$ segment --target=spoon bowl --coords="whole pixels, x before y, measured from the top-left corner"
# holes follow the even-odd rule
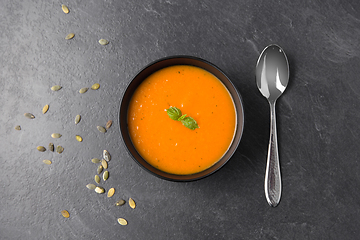
[[[270,136],[267,159],[264,188],[265,188],[265,195],[269,205],[275,207],[277,206],[280,201],[282,188],[279,157],[278,152],[275,106],[276,100],[280,97],[287,87],[289,79],[289,66],[287,58],[282,48],[277,45],[273,44],[266,47],[259,56],[256,66],[256,83],[259,90],[268,101],[270,106],[271,119],[270,126]]]
[[[285,90],[288,84],[289,78],[289,67],[287,58],[282,48],[277,45],[273,44],[266,47],[261,53],[256,66],[256,82],[259,89],[263,96],[270,101],[275,101]]]

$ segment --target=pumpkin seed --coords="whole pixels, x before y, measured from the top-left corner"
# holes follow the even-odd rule
[[[125,204],[126,203],[125,200],[122,199],[118,201],[114,204],[117,206],[121,206]]]
[[[64,38],[67,40],[73,39],[72,38],[76,35],[74,33],[70,33]]]
[[[63,152],[64,148],[63,147],[59,145],[59,146],[56,147],[56,152],[60,153],[59,154]]]
[[[134,200],[131,198],[129,198],[129,206],[134,209],[135,209],[136,205]]]
[[[101,187],[97,187],[95,188],[95,192],[96,192],[100,194],[101,194],[105,192],[105,189]]]
[[[106,170],[103,174],[103,180],[106,181],[107,180],[109,176],[109,172],[107,171]]]
[[[35,117],[33,114],[29,113],[25,113],[24,116],[30,119],[34,119]]]
[[[107,131],[112,125],[112,120],[110,120],[106,123],[106,126],[105,127]]]
[[[100,39],[99,42],[101,45],[105,45],[109,44],[109,41],[105,39]]]
[[[91,161],[96,164],[101,162],[100,161],[98,158],[97,158],[93,158]]]
[[[94,90],[95,90],[99,89],[100,85],[99,83],[96,83],[92,85],[91,89]]]
[[[53,143],[49,143],[49,150],[53,152],[54,152],[54,144]]]
[[[110,188],[108,191],[107,197],[109,197],[109,198],[113,196],[115,192],[115,189],[114,188]]]
[[[62,87],[58,85],[55,85],[51,87],[52,92],[53,91],[57,91],[61,89]]]
[[[21,130],[21,129],[20,125],[16,125],[18,126],[15,126],[15,130]]]
[[[103,157],[106,161],[110,161],[111,160],[111,156],[107,150],[104,150],[103,153]]]
[[[107,169],[108,168],[108,164],[106,160],[102,159],[101,163],[104,169]]]
[[[75,124],[78,124],[80,122],[81,118],[81,116],[80,115],[76,115],[75,120]]]
[[[53,163],[49,160],[43,160],[43,164],[44,163],[48,165],[51,165]]]
[[[105,133],[106,131],[106,129],[105,128],[101,126],[97,126],[97,128],[101,133]]]
[[[68,14],[69,12],[69,10],[67,6],[63,4],[62,5],[62,9],[64,13]]]
[[[64,210],[62,210],[61,213],[63,217],[68,218],[69,218],[70,215],[68,211]]]
[[[94,190],[96,187],[96,185],[92,184],[87,184],[86,187],[91,190]]]
[[[86,88],[81,88],[79,91],[80,94],[86,93],[88,90],[88,88],[84,87]]]
[[[80,142],[84,141],[83,140],[81,136],[77,135],[76,136],[76,140]]]
[[[103,170],[103,166],[101,165],[99,165],[97,169],[97,173],[100,174]]]
[[[120,225],[127,225],[127,220],[123,218],[118,218],[118,220],[117,220]]]
[[[98,183],[99,184],[101,179],[100,178],[98,175],[95,175],[94,179],[96,183]]]
[[[42,110],[43,115],[44,114],[48,111],[49,107],[48,103],[47,105],[44,106]]]
[[[60,138],[62,135],[58,133],[54,133],[50,136],[53,138]]]
[[[37,150],[41,152],[45,152],[46,150],[46,148],[42,146],[38,146],[37,149]]]

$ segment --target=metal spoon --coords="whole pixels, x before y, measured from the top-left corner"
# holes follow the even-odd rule
[[[261,53],[257,62],[256,69],[256,81],[258,88],[264,97],[267,98],[270,105],[271,116],[270,137],[268,150],[266,170],[264,188],[265,186],[265,195],[269,205],[273,207],[276,207],[280,201],[282,188],[281,181],[281,177],[278,150],[276,125],[275,102],[286,89],[289,79],[289,67],[287,58],[282,48],[277,45],[269,45]]]

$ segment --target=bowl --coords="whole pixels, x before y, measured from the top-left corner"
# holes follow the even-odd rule
[[[134,160],[144,169],[154,175],[163,179],[173,181],[191,181],[201,179],[212,174],[221,168],[232,156],[236,150],[241,139],[244,125],[244,115],[243,106],[240,94],[225,73],[213,64],[205,60],[191,56],[169,56],[171,57],[162,58],[151,63],[142,69],[131,81],[126,88],[121,100],[119,118],[121,136],[126,148]],[[174,65],[188,65],[201,68],[213,74],[225,85],[232,97],[235,107],[237,117],[236,128],[233,140],[230,146],[222,158],[209,168],[201,172],[189,175],[178,175],[165,172],[158,169],[149,164],[138,152],[133,144],[128,130],[127,115],[130,101],[134,92],[141,83],[151,74],[163,68]]]

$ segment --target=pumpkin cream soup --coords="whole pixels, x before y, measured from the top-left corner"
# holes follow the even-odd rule
[[[177,65],[164,68],[147,77],[138,87],[134,93],[129,105],[128,116],[128,130],[133,143],[140,155],[151,165],[165,172],[180,175],[186,175],[200,172],[214,165],[226,152],[232,143],[236,126],[236,116],[235,107],[231,95],[221,81],[207,71],[197,67],[185,65]],[[199,127],[193,130],[188,128],[179,121],[173,121],[165,111],[171,107],[176,107],[184,114],[194,119]]]

